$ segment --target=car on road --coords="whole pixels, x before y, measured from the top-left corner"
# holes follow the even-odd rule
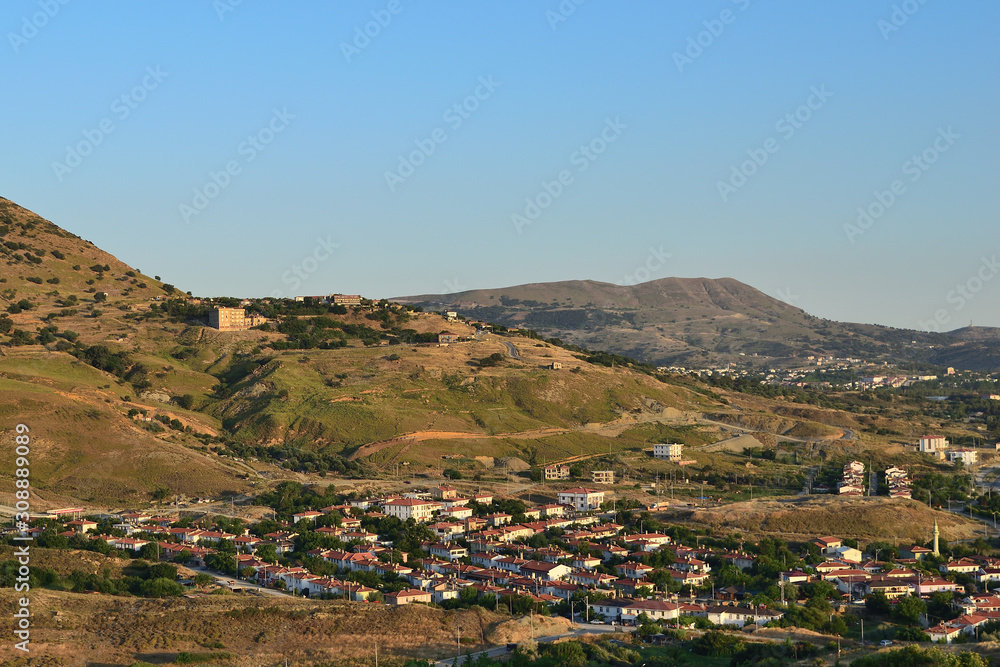
[[[884,647],[886,646],[890,646],[893,644],[892,640],[884,639],[882,640],[881,640],[879,645]]]
[[[517,647],[517,643],[508,643],[506,646],[507,651],[510,652],[514,651]]]
[[[603,620],[599,619],[595,619],[590,621],[590,624],[595,625],[602,625],[606,623]]]

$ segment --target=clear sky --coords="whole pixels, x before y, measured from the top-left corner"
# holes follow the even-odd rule
[[[345,292],[380,297],[583,278],[618,283],[675,276],[733,277],[822,317],[914,328],[1000,325],[1000,236],[997,231],[1000,136],[1000,3],[985,0],[703,1],[516,0],[501,3],[412,0],[279,3],[260,0],[208,0],[86,3],[81,0],[5,0],[0,6],[2,91],[0,143],[0,193],[115,254],[129,264],[200,295],[262,296]]]

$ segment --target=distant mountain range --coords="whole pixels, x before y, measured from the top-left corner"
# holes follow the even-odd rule
[[[455,310],[469,318],[535,330],[546,337],[555,337],[581,346],[623,354],[661,366],[707,367],[755,357],[764,365],[801,363],[808,355],[831,355],[879,362],[920,363],[976,370],[1000,369],[1000,328],[971,327],[944,333],[929,333],[883,326],[839,322],[818,318],[734,279],[668,278],[629,286],[586,280],[525,284],[512,287],[399,297],[393,300],[435,310]]]

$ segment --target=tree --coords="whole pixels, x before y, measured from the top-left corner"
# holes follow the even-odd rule
[[[167,563],[157,563],[149,567],[149,579],[164,578],[174,581],[177,577],[177,566]]]
[[[194,577],[193,581],[195,585],[202,588],[212,583],[214,579],[211,575],[204,573],[199,573]]]
[[[189,410],[191,409],[194,403],[195,397],[191,394],[186,394],[176,399],[179,406],[184,409]]]
[[[988,667],[989,662],[983,657],[971,652],[964,652],[957,655],[944,652],[937,648],[924,649],[915,645],[911,645],[904,648],[881,652],[859,658],[851,663],[852,667]]]
[[[888,615],[891,610],[891,605],[885,593],[881,591],[876,591],[875,593],[868,595],[865,599],[866,610],[871,614],[880,615]]]
[[[176,597],[182,595],[183,591],[182,587],[173,580],[164,578],[156,578],[143,582],[140,588],[141,592],[144,597]]]
[[[898,601],[893,610],[893,616],[899,620],[910,625],[914,625],[918,624],[922,615],[926,613],[927,607],[925,603],[919,597],[907,596]]]
[[[744,641],[740,638],[717,631],[709,631],[697,639],[693,643],[693,651],[698,654],[715,657],[732,656],[742,651],[745,645]]]
[[[900,641],[930,642],[930,636],[918,628],[911,626],[899,626],[895,635],[895,638]]]
[[[254,555],[259,559],[266,562],[272,563],[278,561],[278,555],[274,544],[263,544],[255,550]]]

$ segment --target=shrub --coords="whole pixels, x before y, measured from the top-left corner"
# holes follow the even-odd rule
[[[693,642],[693,648],[694,652],[702,655],[714,657],[731,656],[743,650],[745,646],[744,641],[739,637],[730,635],[717,631],[709,631]]]

